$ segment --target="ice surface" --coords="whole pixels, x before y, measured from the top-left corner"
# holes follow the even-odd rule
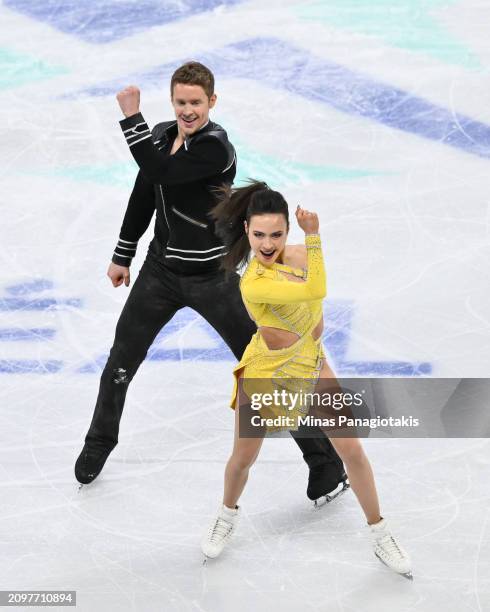
[[[181,62],[196,57],[215,71],[218,102],[212,118],[225,126],[237,148],[240,180],[253,175],[283,191],[289,201],[319,211],[329,279],[324,343],[337,375],[388,376],[487,377],[490,370],[490,248],[488,179],[490,139],[488,5],[476,0],[415,2],[358,1],[122,1],[5,0],[0,8],[1,37],[0,290],[0,589],[74,589],[79,610],[249,611],[343,610],[480,612],[490,609],[490,445],[487,439],[370,439],[363,441],[375,472],[383,511],[413,558],[413,584],[391,573],[375,559],[367,542],[362,514],[352,492],[317,512],[305,497],[307,470],[294,443],[286,439],[267,440],[243,497],[244,516],[233,544],[220,559],[203,566],[198,542],[220,500],[224,467],[232,442],[233,416],[228,407],[233,357],[219,336],[192,311],[182,309],[159,336],[130,387],[118,445],[99,479],[79,492],[72,471],[92,414],[100,372],[112,342],[115,325],[129,289],[113,289],[105,275],[136,170],[117,123],[121,116],[114,96],[120,86],[134,82],[142,89],[142,111],[150,124],[172,118],[167,79]],[[131,271],[134,282],[151,236],[151,229],[141,241]]]

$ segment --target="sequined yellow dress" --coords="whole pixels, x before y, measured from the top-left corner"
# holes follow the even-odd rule
[[[253,336],[240,361],[234,369],[234,385],[230,407],[235,408],[239,372],[243,369],[242,389],[249,398],[254,393],[272,393],[275,389],[293,391],[313,391],[325,356],[320,337],[315,341],[311,334],[322,318],[322,301],[326,294],[326,278],[319,234],[305,235],[305,243],[307,250],[307,271],[276,263],[265,267],[255,257],[251,260],[241,280],[240,289],[245,306],[259,328],[265,326],[286,330],[300,336],[290,347],[279,349],[269,349],[258,330]],[[284,406],[273,405],[268,408],[262,408],[259,413],[265,417],[275,416],[284,412]],[[308,413],[308,405],[302,404],[285,412],[294,422],[298,415]],[[304,278],[304,282],[289,281],[282,271]],[[269,426],[268,431],[282,429],[296,429],[298,426]]]

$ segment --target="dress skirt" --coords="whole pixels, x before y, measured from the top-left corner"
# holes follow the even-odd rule
[[[312,398],[303,398],[304,394],[311,394],[315,389],[325,357],[321,337],[315,340],[309,332],[289,347],[280,349],[269,349],[258,329],[251,339],[240,361],[233,370],[234,384],[230,406],[235,409],[238,387],[239,372],[243,369],[240,385],[241,390],[240,401],[244,401],[242,394],[246,394],[248,400],[260,394],[273,394],[276,390],[279,394],[284,390],[287,397],[296,396],[295,404],[282,401],[274,401],[268,405],[263,405],[256,411],[265,419],[274,419],[275,423],[267,425],[267,432],[286,430],[298,430],[298,416],[307,416]],[[277,419],[280,416],[289,418]]]

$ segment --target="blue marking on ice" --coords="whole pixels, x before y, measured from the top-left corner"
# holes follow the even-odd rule
[[[325,307],[323,342],[327,351],[333,362],[333,368],[339,376],[347,376],[351,375],[362,376],[414,376],[427,375],[432,372],[432,364],[425,362],[415,363],[399,361],[355,361],[346,359],[347,352],[351,334],[351,327],[354,310],[353,302],[341,300],[328,300]]]
[[[0,373],[13,374],[50,374],[58,372],[63,367],[63,362],[55,360],[0,360]]]
[[[58,310],[66,308],[80,308],[82,305],[82,300],[78,298],[69,298],[65,299],[53,298],[0,298],[0,311],[29,310],[35,310],[39,311],[48,310]]]
[[[55,288],[53,282],[47,279],[33,279],[21,283],[17,283],[6,287],[4,292],[17,297],[8,297],[0,298],[0,311],[14,312],[19,311],[56,311],[68,308],[80,308],[84,304],[80,298],[48,298],[30,297],[30,295]],[[13,374],[48,374],[58,372],[64,365],[62,360],[24,359],[0,359],[0,373]],[[32,342],[47,341],[54,338],[57,330],[50,328],[20,328],[0,328],[0,341],[6,342],[15,341]]]
[[[431,364],[427,362],[415,363],[398,361],[390,362],[378,362],[344,361],[334,367],[342,377],[351,375],[362,376],[382,376],[405,377],[425,376],[431,374],[432,370]]]
[[[212,327],[196,313],[188,308],[184,308],[161,330],[149,351],[146,360],[151,361],[227,361],[234,362],[235,358],[224,341]],[[332,366],[339,376],[357,375],[374,376],[416,376],[427,375],[432,372],[432,364],[425,362],[385,361],[354,361],[345,359],[350,338],[351,323],[353,315],[353,302],[329,300],[325,308],[325,328],[323,339],[325,346],[332,361]],[[190,347],[174,348],[165,348],[164,343],[172,334],[181,332],[189,323],[205,331],[214,342],[213,346],[205,348]],[[104,367],[108,354],[105,354],[82,366],[77,372],[81,373],[97,373]]]
[[[105,365],[109,355],[109,353],[105,353],[98,356],[91,361],[86,363],[82,366],[77,369],[77,373],[97,373],[102,371]]]
[[[215,329],[190,308],[182,308],[158,334],[147,355],[147,361],[205,361],[209,362],[224,361],[235,361],[233,354]],[[325,328],[323,339],[332,361],[332,365],[339,376],[355,375],[368,375],[415,376],[431,374],[432,368],[430,363],[414,363],[399,361],[354,361],[346,359],[347,350],[350,339],[353,314],[353,302],[341,300],[329,300],[325,307]],[[33,310],[57,310],[68,307],[81,308],[82,300],[75,298],[62,299],[48,298],[13,297],[0,299],[0,311]],[[46,360],[16,359],[12,360],[0,360],[0,373],[51,373],[59,371],[63,366],[63,362],[58,360]],[[48,340],[54,337],[56,330],[48,328],[0,328],[0,341],[33,341]],[[210,339],[210,346],[204,347],[189,346],[180,348],[166,348],[170,335],[182,333],[190,324]],[[46,279],[35,279],[30,281],[9,286],[5,290],[11,294],[21,296],[53,288],[53,283]],[[77,371],[81,373],[95,373],[103,370],[108,354],[103,354],[84,364]]]
[[[0,341],[42,341],[52,339],[56,333],[56,329],[44,328],[33,328],[29,329],[21,328],[6,328],[4,329],[0,328]]]
[[[363,117],[390,127],[447,145],[481,157],[490,158],[490,126],[430,102],[413,94],[312,54],[283,40],[272,38],[259,37],[242,41],[199,55],[199,59],[213,70],[217,79],[236,78],[252,79],[263,83],[272,89],[284,89],[291,93],[314,100],[348,114]],[[82,92],[94,96],[112,95],[132,81],[142,88],[156,87],[161,88],[163,83],[167,82],[175,69],[182,62],[177,60],[169,64],[163,64],[145,72],[137,73],[71,94],[67,97],[78,97]]]
[[[106,43],[126,37],[150,28],[193,16],[219,7],[237,4],[243,0],[164,0],[88,0],[78,0],[4,0],[5,6],[48,24],[65,33],[71,34],[91,43]]]
[[[41,278],[18,283],[5,287],[4,292],[16,297],[0,297],[0,311],[31,310],[58,310],[66,308],[81,308],[83,303],[80,298],[71,298],[41,297],[31,296],[31,294],[40,293],[54,288],[54,284],[51,280]]]
[[[349,301],[339,300],[329,300],[324,307],[324,326],[323,341],[325,346],[328,347],[328,351],[336,363],[340,363],[344,360],[347,350],[351,329],[351,323],[353,315],[353,303]]]
[[[21,296],[53,289],[54,285],[53,282],[47,279],[32,279],[34,280],[22,283],[9,286],[5,288],[5,292],[17,296]]]

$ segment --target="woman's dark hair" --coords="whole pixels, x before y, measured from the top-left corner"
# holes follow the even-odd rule
[[[250,251],[250,245],[244,229],[244,220],[249,225],[252,216],[270,213],[276,213],[283,214],[289,230],[289,222],[288,205],[281,193],[273,190],[264,182],[248,178],[248,185],[236,188],[225,186],[219,190],[218,203],[212,210],[210,214],[215,223],[216,232],[227,248],[227,253],[222,259],[222,267],[228,270],[234,270],[247,262]]]

